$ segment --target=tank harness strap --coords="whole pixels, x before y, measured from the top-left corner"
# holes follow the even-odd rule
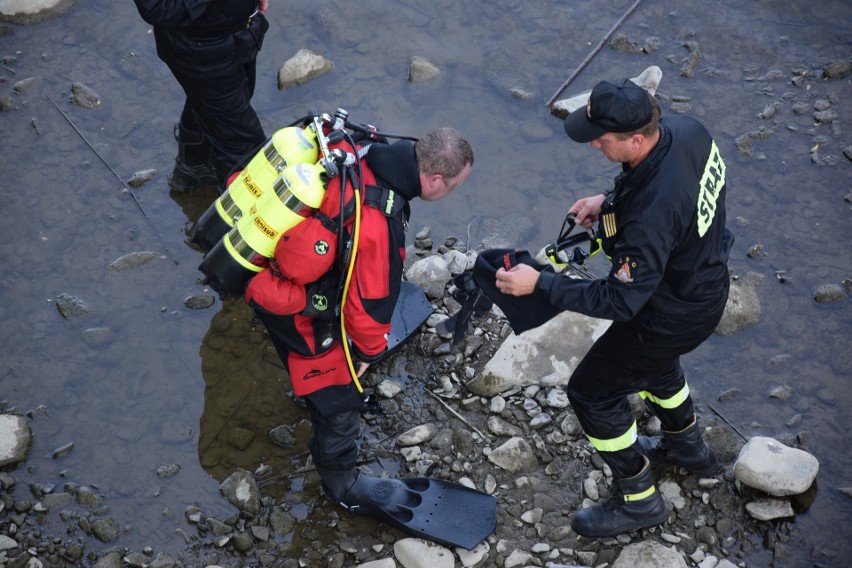
[[[320,222],[324,228],[336,234],[338,233],[339,229],[339,225],[338,221],[327,216],[322,211],[316,210],[313,214]]]
[[[387,217],[399,217],[403,214],[406,204],[406,200],[398,196],[394,191],[390,189],[372,185],[367,185],[364,203],[379,210]]]

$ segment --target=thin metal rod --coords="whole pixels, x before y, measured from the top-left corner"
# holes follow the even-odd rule
[[[129,186],[92,145],[67,115],[53,100],[50,96],[45,95],[47,98],[86,144],[122,184],[127,192],[131,197],[138,208],[145,217],[148,218],[147,214]]]
[[[621,18],[600,41],[593,50],[561,86],[547,102],[545,106],[549,109],[556,99],[592,60],[610,38],[639,6],[643,0],[636,0],[634,3]]]
[[[428,389],[424,390],[433,397],[437,401],[444,406],[444,408],[452,414],[475,432],[484,440],[488,441],[490,438],[486,436],[466,419],[460,414],[451,407],[445,402],[438,397],[435,393]]]
[[[715,408],[709,403],[706,405],[720,418],[738,434],[744,441],[748,442],[748,438],[737,429],[737,427],[731,422]]]

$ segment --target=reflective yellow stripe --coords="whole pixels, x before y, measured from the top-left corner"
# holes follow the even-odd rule
[[[684,384],[684,387],[674,395],[667,399],[658,398],[646,391],[640,391],[639,394],[642,399],[648,400],[664,409],[672,409],[676,408],[686,401],[690,394],[689,388],[687,384]]]
[[[625,502],[632,502],[639,501],[648,497],[652,495],[655,491],[655,486],[651,484],[651,487],[644,491],[639,493],[629,494],[624,494],[623,498]]]
[[[613,452],[622,450],[628,448],[633,445],[637,438],[637,425],[635,420],[628,431],[618,437],[609,439],[600,439],[589,436],[587,437],[593,446],[600,452]]]
[[[699,183],[699,194],[697,202],[697,225],[699,237],[704,237],[714,220],[717,208],[717,200],[721,190],[725,185],[725,177],[726,167],[714,140],[713,140],[702,178]]]

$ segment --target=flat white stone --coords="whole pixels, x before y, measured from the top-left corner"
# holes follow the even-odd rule
[[[32,444],[32,433],[28,421],[24,416],[11,414],[0,415],[0,467],[17,463],[26,459]]]
[[[31,24],[40,22],[65,12],[74,4],[75,0],[0,0],[0,21],[6,21],[18,24]]]
[[[395,542],[394,547],[394,554],[397,560],[406,568],[453,568],[455,563],[453,553],[448,549],[435,543],[416,538],[406,538]]]
[[[788,499],[768,498],[763,498],[747,503],[745,507],[747,512],[754,518],[758,520],[765,521],[781,518],[787,518],[795,516],[791,503]]]
[[[633,83],[646,89],[652,95],[654,95],[662,77],[662,72],[660,68],[656,66],[650,66],[644,70],[641,74],[630,79]],[[554,102],[554,108],[562,111],[566,113],[570,113],[579,108],[585,107],[591,94],[591,90],[581,94]]]
[[[742,448],[733,469],[734,475],[741,483],[774,496],[786,496],[804,493],[813,484],[819,469],[818,460],[808,452],[787,446],[774,439],[766,437],[754,437]]]

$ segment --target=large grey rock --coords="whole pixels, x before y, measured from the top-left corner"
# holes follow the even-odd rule
[[[424,57],[418,56],[414,56],[411,60],[409,66],[408,81],[411,83],[417,83],[427,81],[437,77],[440,73],[440,69],[433,63]]]
[[[734,475],[741,483],[774,496],[786,496],[804,493],[813,484],[819,469],[818,460],[808,452],[787,446],[774,439],[766,437],[754,437],[742,448],[733,469]]]
[[[441,298],[444,293],[446,285],[452,277],[447,261],[441,255],[433,255],[414,262],[406,271],[406,279],[411,282],[420,286],[428,298]]]
[[[32,432],[28,422],[24,416],[9,414],[0,415],[0,468],[10,465],[16,464],[27,459],[30,450],[32,445]]]
[[[294,56],[289,59],[279,68],[278,75],[278,86],[279,90],[286,90],[304,83],[332,71],[334,63],[321,55],[309,49],[301,49]]]
[[[746,277],[732,281],[728,299],[722,318],[715,331],[717,335],[727,336],[757,322],[761,312],[761,306],[756,291],[755,285],[759,278],[755,275],[746,275]]]
[[[221,483],[220,488],[220,493],[227,498],[230,503],[242,512],[255,516],[260,511],[260,494],[252,474],[246,470],[238,469]]]
[[[492,451],[488,456],[489,461],[501,468],[507,471],[514,473],[534,470],[538,465],[538,461],[532,448],[523,438],[517,437],[513,437],[497,448]]]
[[[33,24],[41,22],[66,12],[74,5],[75,0],[0,0],[0,21],[8,22],[21,25]]]
[[[607,320],[598,319],[571,312],[564,312],[541,326],[518,335],[512,335],[507,338],[479,375],[467,383],[467,389],[480,396],[494,396],[517,386],[541,385],[545,378],[549,386],[565,386],[571,374],[597,338],[601,336],[611,323]]]

